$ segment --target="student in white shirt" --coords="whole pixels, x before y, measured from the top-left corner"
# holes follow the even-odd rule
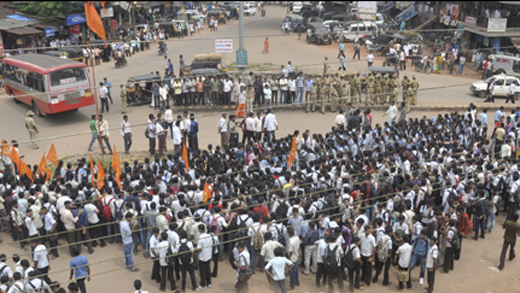
[[[353,268],[349,270],[349,276],[350,284],[349,289],[352,293],[354,290],[354,288],[359,289],[360,287],[360,266],[362,263],[360,251],[359,247],[361,244],[360,238],[357,236],[352,237],[352,244],[346,248],[345,257],[349,256],[349,252],[352,259],[346,261],[352,261]],[[354,273],[357,275],[354,277]]]
[[[181,270],[182,278],[181,289],[184,293],[186,289],[186,273],[188,272],[190,276],[191,280],[192,290],[195,291],[197,287],[196,282],[193,265],[193,254],[194,248],[192,242],[188,242],[187,239],[188,236],[185,230],[179,229],[178,232],[180,240],[175,249],[174,253],[178,254],[178,258],[179,264]]]
[[[427,278],[428,285],[427,290],[428,293],[432,293],[434,288],[435,275],[435,271],[437,267],[437,262],[439,254],[439,250],[437,244],[437,239],[435,236],[430,239],[430,248],[427,254],[426,260]]]
[[[33,249],[33,254],[34,268],[38,270],[40,270],[39,271],[43,277],[46,283],[49,284],[52,282],[48,276],[49,268],[49,259],[47,249],[45,245],[40,243],[39,239],[33,239],[32,241],[31,239],[31,244],[34,250]]]
[[[197,251],[199,251],[198,257],[201,282],[201,286],[197,289],[202,289],[211,288],[211,280],[210,261],[212,257],[212,247],[213,241],[211,236],[206,233],[206,225],[202,224],[198,224],[197,228],[200,235],[198,238]]]
[[[150,292],[141,290],[142,286],[142,285],[141,281],[137,279],[137,280],[134,281],[134,289],[137,290],[133,293],[148,293]]]
[[[396,254],[399,258],[398,265],[398,270],[406,272],[410,274],[409,270],[409,266],[411,258],[413,248],[412,247],[409,243],[410,239],[410,235],[408,234],[403,235],[404,244],[399,247],[399,249],[397,249]],[[404,289],[404,283],[403,281],[399,281],[399,289],[402,290]],[[407,288],[410,289],[411,287],[411,279],[409,275],[408,279]]]
[[[364,233],[357,234],[359,235],[361,246],[362,274],[362,278],[364,283],[368,286],[371,284],[372,272],[372,262],[374,258],[377,246],[376,245],[375,239],[372,234],[372,230],[370,225],[366,225]]]

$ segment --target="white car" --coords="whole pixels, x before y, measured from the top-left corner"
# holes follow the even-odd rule
[[[511,76],[507,76],[503,74],[498,75],[494,75],[483,81],[475,82],[470,86],[470,91],[481,98],[485,98],[486,94],[487,87],[489,82],[495,82],[494,93],[494,97],[506,97],[511,83],[516,83],[515,94],[515,100],[520,96],[520,81],[518,78]]]
[[[244,8],[244,15],[248,16],[255,15],[256,15],[257,11],[257,9],[255,5],[251,4],[245,4],[243,10]]]
[[[300,13],[303,6],[303,2],[293,2],[292,7],[292,11],[294,14],[298,14]]]

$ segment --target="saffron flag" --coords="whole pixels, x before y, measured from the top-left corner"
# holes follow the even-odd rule
[[[47,156],[47,160],[50,161],[56,168],[58,165],[58,158],[54,144],[54,142],[51,146],[51,147]]]
[[[84,4],[85,9],[85,13],[88,27],[102,39],[106,42],[106,35],[104,27],[100,17],[97,11],[94,6],[92,1],[89,1]]]
[[[296,158],[296,142],[297,136],[295,135],[293,139],[291,151],[288,160],[288,168],[290,168]]]
[[[14,146],[12,148],[12,161],[16,164],[17,168],[19,168],[19,164],[20,158],[18,152]]]
[[[1,153],[2,156],[6,156],[10,158],[10,159],[14,161],[13,157],[13,153],[12,153],[10,148],[5,140],[2,140]]]
[[[46,180],[49,180],[51,176],[51,172],[48,165],[46,160],[45,157],[45,152],[44,152],[40,163],[38,167],[37,171],[44,172],[46,175]]]
[[[100,159],[98,162],[97,185],[98,190],[104,187],[104,179],[106,176],[104,170],[103,166]]]
[[[184,139],[183,141],[182,152],[182,160],[184,161],[186,172],[187,174],[189,171],[189,164],[187,151],[186,147],[186,143]]]
[[[91,180],[91,184],[94,188],[95,185],[94,184],[94,178],[95,174],[94,169],[94,162],[92,157],[92,153],[90,153],[90,166]]]
[[[21,160],[19,160],[19,166],[17,166],[19,171],[20,177],[21,177],[25,174],[31,181],[31,182],[33,181],[33,177],[31,169]]]
[[[120,160],[119,156],[117,156],[117,160],[116,173],[116,179],[115,179],[118,184],[118,185],[121,190],[121,178],[120,180],[121,175]],[[115,145],[114,147],[114,153],[115,151]]]
[[[212,192],[211,185],[206,182],[205,183],[202,197],[202,201],[205,203],[207,203],[208,200],[212,198]]]
[[[113,150],[113,155],[111,164],[111,168],[115,171],[116,171],[116,167],[118,162],[117,157],[116,145],[114,144],[113,148],[114,152]]]

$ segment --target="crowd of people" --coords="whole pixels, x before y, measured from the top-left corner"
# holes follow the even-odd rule
[[[265,273],[270,288],[277,292],[285,292],[300,286],[300,278],[313,272],[317,290],[333,292],[336,284],[341,292],[345,291],[344,280],[348,279],[350,292],[381,280],[384,286],[391,285],[390,267],[396,266],[398,289],[411,288],[414,277],[431,293],[434,288],[436,270],[450,274],[462,253],[462,245],[470,236],[475,240],[483,239],[493,230],[500,211],[506,211],[505,234],[499,269],[503,269],[507,250],[511,246],[509,260],[514,258],[514,245],[520,230],[517,211],[520,187],[516,143],[519,132],[520,111],[507,115],[500,109],[495,114],[495,130],[487,132],[487,110],[479,114],[475,105],[470,105],[465,114],[449,113],[430,118],[404,119],[373,125],[370,110],[361,117],[359,109],[350,111],[325,134],[295,131],[293,135],[276,137],[273,129],[247,130],[243,135],[242,143],[238,143],[238,135],[222,135],[221,145],[201,150],[189,148],[185,155],[174,144],[174,153],[133,162],[123,162],[119,170],[100,166],[83,157],[77,164],[59,162],[50,179],[35,168],[31,179],[25,175],[19,176],[13,165],[5,167],[0,179],[0,230],[11,233],[13,239],[25,252],[13,256],[14,266],[7,265],[7,255],[0,254],[1,293],[37,292],[50,285],[53,292],[61,292],[49,278],[49,259],[63,256],[64,250],[57,247],[58,237],[67,236],[72,282],[67,286],[69,292],[87,292],[85,282],[91,275],[88,258],[80,253],[84,245],[90,254],[98,246],[121,242],[124,246],[125,268],[132,272],[140,270],[134,265],[133,255],[140,252],[152,260],[148,269],[161,290],[184,291],[189,287],[196,291],[211,290],[212,280],[219,275],[219,262],[227,258],[231,266],[237,270],[236,292],[249,292],[248,282],[258,270]],[[218,127],[220,133],[236,124],[223,116]],[[269,110],[262,124],[276,125],[274,115]],[[249,114],[243,123],[256,125],[254,115]],[[151,114],[148,130],[157,127]],[[187,137],[181,132],[178,140],[186,141]],[[136,290],[141,289],[141,281],[135,281]],[[30,242],[32,253],[25,247]]]

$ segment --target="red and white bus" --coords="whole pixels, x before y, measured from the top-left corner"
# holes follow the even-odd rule
[[[37,115],[41,115],[54,114],[66,111],[75,110],[79,108],[89,106],[95,103],[92,87],[87,68],[85,64],[80,62],[39,54],[24,54],[11,57],[7,57],[2,60],[3,68],[4,86],[7,94],[13,96],[14,101],[18,103],[22,102],[33,107],[33,112]]]

